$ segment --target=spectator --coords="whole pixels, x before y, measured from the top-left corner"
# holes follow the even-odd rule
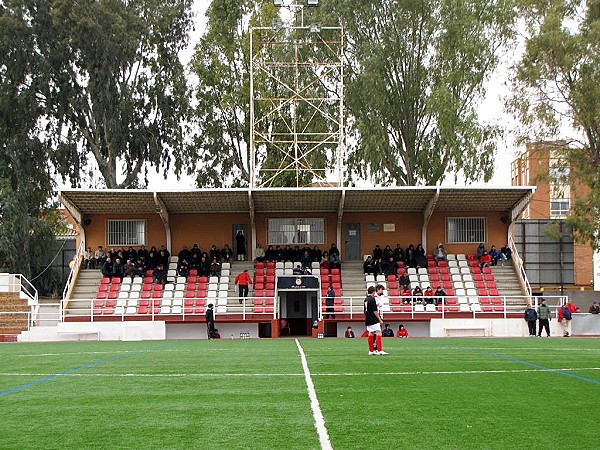
[[[558,309],[558,321],[561,325],[563,329],[563,337],[570,337],[570,323],[572,316],[571,312],[569,308],[568,304],[565,304]]]
[[[491,258],[488,252],[486,251],[484,251],[484,252],[480,258],[479,261],[479,266],[482,270],[485,266],[486,267],[490,266],[491,262]]]
[[[418,244],[418,245],[414,252],[414,255],[416,266],[422,268],[427,267],[427,262],[425,249],[423,248],[422,244]]]
[[[212,261],[210,265],[210,276],[220,276],[221,270],[221,265],[216,256]]]
[[[188,278],[189,272],[189,265],[186,259],[185,258],[180,261],[180,262],[178,266],[178,272],[179,276]]]
[[[312,258],[310,255],[310,250],[304,250],[302,257],[300,260],[303,268],[308,268],[310,269],[312,265]]]
[[[417,267],[417,263],[415,257],[414,247],[411,243],[406,251],[406,265],[411,268],[415,268]]]
[[[496,245],[492,245],[490,250],[488,253],[491,259],[491,264],[492,266],[496,266],[499,259],[500,254],[495,246]]]
[[[404,328],[403,324],[400,324],[397,332],[396,337],[401,338],[408,338],[409,335],[407,330]]]
[[[476,251],[476,255],[478,262],[483,255],[485,251],[486,252],[484,243],[480,243]]]
[[[390,326],[390,324],[385,324],[385,327],[383,331],[382,332],[382,336],[385,337],[394,337],[394,333]]]
[[[225,244],[223,249],[221,251],[221,261],[231,263],[231,261],[233,257],[233,251],[229,246],[228,244]]]
[[[112,277],[113,271],[113,265],[111,257],[107,257],[104,261],[104,263],[101,268],[102,275],[109,278]]]
[[[435,301],[433,297],[434,297],[435,293],[432,288],[431,286],[427,286],[426,290],[424,292],[424,303],[431,304],[433,304]]]
[[[102,246],[98,246],[98,247],[94,254],[97,266],[102,267],[106,259],[106,255],[104,250]]]
[[[376,245],[372,252],[373,259],[376,260],[381,259],[383,256],[383,251],[380,247],[379,245]]]
[[[384,249],[383,248],[383,253],[382,260],[386,261],[393,257],[394,255],[393,251],[390,246],[391,245],[386,245]]]
[[[524,313],[524,318],[528,325],[529,331],[529,337],[536,337],[536,325],[538,317],[537,313],[530,303],[528,304]]]
[[[189,270],[194,269],[198,271],[200,266],[200,263],[199,254],[193,253],[192,254],[189,264]]]
[[[399,278],[399,285],[403,287],[408,287],[410,290],[410,285],[411,285],[409,276],[408,275],[405,271]]]
[[[114,265],[113,263],[113,269],[112,271],[113,277],[117,277],[121,279],[122,281],[124,274],[124,267],[120,258],[116,258]]]
[[[136,276],[143,277],[144,275],[145,269],[143,261],[143,259],[139,257],[138,258],[134,264],[133,274]],[[139,256],[139,251],[138,254]]]
[[[215,328],[214,331],[213,335],[213,339],[221,339],[221,337],[218,329]]]
[[[154,283],[158,284],[162,284],[163,286],[166,284],[167,276],[167,272],[164,265],[161,263],[154,269],[153,273],[154,279]]]
[[[199,267],[198,272],[200,276],[204,276],[206,277],[210,275],[210,267],[211,265],[209,260],[205,253],[201,258]]]
[[[409,287],[410,286],[406,285],[402,287],[401,295],[403,300],[403,304],[411,304],[412,302],[412,292]]]
[[[441,261],[447,261],[447,253],[442,243],[439,243],[435,250],[434,251],[434,258],[436,262],[437,265]]]
[[[441,286],[437,286],[435,293],[435,298],[434,300],[436,305],[445,304],[445,298],[447,295],[445,291]]]
[[[422,301],[423,293],[421,288],[418,284],[413,290],[412,295],[413,296],[412,301],[413,304],[421,303]]]
[[[592,305],[590,307],[588,312],[591,314],[600,314],[600,306],[599,306],[597,301],[594,301]]]
[[[191,250],[190,251],[192,258],[194,255],[196,256],[198,260],[200,260],[202,252],[198,245],[199,244],[194,244]]]
[[[169,256],[168,252],[164,250],[160,250],[160,251],[157,257],[157,264],[162,264],[166,267],[168,267],[169,263]]]
[[[339,252],[331,253],[330,251],[329,262],[329,268],[330,272],[333,268],[341,269],[341,263],[339,255]]]
[[[150,250],[147,258],[145,259],[144,264],[147,269],[152,270],[157,266],[157,255],[155,250]]]
[[[214,305],[211,303],[209,303],[206,311],[206,315],[207,333],[208,339],[213,339],[214,337],[215,328],[214,317],[214,310],[213,312]]]
[[[538,337],[541,337],[542,329],[546,330],[547,337],[550,337],[550,330],[549,323],[551,319],[551,313],[549,308],[546,304],[546,300],[543,298],[541,298],[541,303],[538,308],[538,318],[539,322],[538,333]]]
[[[88,247],[85,252],[84,255],[84,269],[95,269],[96,267],[96,261],[94,257],[94,252],[91,247]]]
[[[189,260],[191,257],[191,253],[187,247],[187,246],[183,245],[182,249],[178,254],[178,263],[180,263],[183,261],[189,261]]]
[[[265,257],[266,261],[268,261],[272,262],[276,260],[276,254],[275,250],[272,245],[270,245],[267,248],[266,252],[265,250]]]
[[[293,275],[304,275],[305,271],[304,270],[299,263],[293,270]]]
[[[500,251],[500,260],[502,267],[504,264],[504,262],[511,261],[512,257],[512,250],[511,250],[509,245],[507,243],[506,246],[502,247]]]
[[[383,262],[382,266],[382,270],[386,277],[390,275],[395,275],[396,273],[396,263],[393,256],[390,256],[387,260]]]
[[[287,244],[283,250],[283,260],[286,261],[293,261],[294,259],[294,252],[292,248],[288,245]]]
[[[396,248],[394,251],[394,257],[397,262],[400,261],[405,261],[405,254],[403,248],[399,245],[401,244],[397,244]]]
[[[238,231],[235,238],[237,260],[240,261],[244,261],[246,256],[246,238],[243,232],[243,230],[238,230]]]
[[[171,256],[169,251],[168,251],[164,245],[161,245],[159,252],[159,255],[162,252],[164,252],[164,254],[167,259],[167,265],[169,261],[169,259],[170,255]]]
[[[293,256],[293,260],[294,262],[301,261],[302,256],[303,254],[298,245],[296,245],[293,250],[292,252]]]
[[[320,248],[315,245],[311,251],[311,256],[313,260],[313,261],[320,262],[321,260],[322,254],[322,250],[321,252]]]
[[[212,261],[216,258],[218,260],[220,260],[221,256],[221,252],[220,251],[217,247],[216,245],[212,245],[211,249],[209,251],[209,260]]]
[[[345,338],[355,338],[355,335],[353,331],[351,326],[348,326],[345,332]],[[368,333],[366,330],[365,333]]]
[[[320,267],[329,269],[329,253],[326,251],[322,253],[322,259],[321,257]]]
[[[264,249],[260,243],[258,243],[255,252],[255,261],[260,262],[264,262],[266,258],[266,253]]]
[[[126,263],[123,268],[124,274],[124,276],[131,277],[132,277],[136,274],[134,274],[135,270],[135,267],[131,259],[127,259]]]
[[[335,318],[334,310],[335,298],[335,293],[334,289],[332,285],[329,285],[328,290],[326,294],[326,313],[324,317],[332,319]]]
[[[248,297],[249,289],[249,285],[252,285],[252,280],[249,274],[247,268],[243,272],[236,276],[234,283],[238,286],[239,298],[239,303],[242,304],[244,299]]]

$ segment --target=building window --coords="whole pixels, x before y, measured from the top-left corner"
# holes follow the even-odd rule
[[[460,217],[456,218],[447,218],[447,243],[479,243],[486,242],[486,222],[484,217]]]
[[[107,220],[107,228],[106,245],[111,246],[138,246],[146,244],[146,220],[128,220]]]
[[[570,207],[570,202],[568,198],[559,198],[555,199],[550,199],[550,218],[562,218],[566,217],[569,213]]]
[[[325,244],[325,222],[323,218],[280,218],[278,219],[268,219],[268,245],[315,244]]]

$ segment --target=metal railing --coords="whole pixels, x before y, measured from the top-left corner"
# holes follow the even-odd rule
[[[512,236],[509,236],[508,242],[510,248],[512,252],[512,260],[514,265],[517,270],[517,274],[520,282],[525,289],[530,298],[532,294],[532,291],[523,263],[522,259],[520,257]]]
[[[72,261],[72,266],[64,288],[62,296],[63,300],[69,300],[75,285],[75,281],[83,262],[84,257],[85,247],[83,241],[82,241],[79,246],[75,255]]]

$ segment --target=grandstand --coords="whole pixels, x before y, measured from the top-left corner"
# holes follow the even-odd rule
[[[514,327],[504,327],[506,333],[520,334],[523,306],[532,299],[517,253],[511,265],[479,268],[474,253],[479,242],[501,246],[510,241],[510,224],[526,206],[534,188],[498,188],[440,187],[371,189],[369,188],[271,188],[194,190],[158,192],[142,190],[65,190],[59,198],[73,217],[79,231],[79,251],[59,308],[59,322],[54,328],[62,331],[64,339],[94,338],[103,339],[162,339],[172,337],[205,338],[202,325],[207,304],[213,303],[220,330],[224,336],[278,337],[283,334],[341,336],[347,324],[361,324],[364,294],[370,283],[383,283],[386,288],[381,307],[387,322],[418,322],[426,335],[450,335],[457,331],[475,329],[484,336],[494,334],[494,321],[515,321]],[[165,284],[156,282],[151,271],[132,277],[105,277],[99,270],[82,268],[83,248],[164,245],[171,253]],[[177,272],[177,254],[181,248],[196,243],[204,250],[229,244],[237,253],[234,236],[241,230],[246,237],[249,261],[225,261],[218,276],[206,276],[193,269],[183,277]],[[426,267],[407,267],[399,261],[396,274],[365,276],[361,264],[376,245],[397,245],[421,244],[428,250]],[[296,275],[293,270],[301,261],[252,261],[258,243],[267,246],[305,245],[326,253],[334,243],[340,249],[341,269],[316,260],[309,264],[307,275]],[[402,298],[398,278],[406,272],[413,285],[443,287],[447,297],[437,304]],[[246,269],[254,280],[248,298],[239,299],[234,279]],[[449,252],[447,261],[436,264],[430,252],[441,241]],[[50,330],[31,330],[22,336],[23,341],[49,334]],[[331,284],[336,297],[328,310],[325,293]]]

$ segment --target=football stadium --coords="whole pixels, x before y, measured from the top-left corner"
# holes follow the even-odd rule
[[[85,449],[89,448],[362,449],[370,448],[459,449],[598,449],[600,382],[600,308],[594,291],[597,206],[593,206],[596,170],[582,155],[594,145],[572,148],[562,140],[532,144],[513,162],[510,186],[490,182],[502,132],[477,118],[488,82],[500,65],[499,49],[512,48],[519,19],[535,20],[525,5],[435,2],[281,0],[152,2],[52,1],[47,3],[0,1],[1,59],[0,139],[0,449]],[[515,78],[513,113],[534,110],[558,129],[548,109],[525,102],[527,79]],[[541,76],[530,39],[518,76]],[[200,4],[204,22],[193,22],[193,12]],[[530,36],[545,31],[528,21]],[[180,58],[194,46],[186,67]],[[196,24],[202,35],[190,43]]]

